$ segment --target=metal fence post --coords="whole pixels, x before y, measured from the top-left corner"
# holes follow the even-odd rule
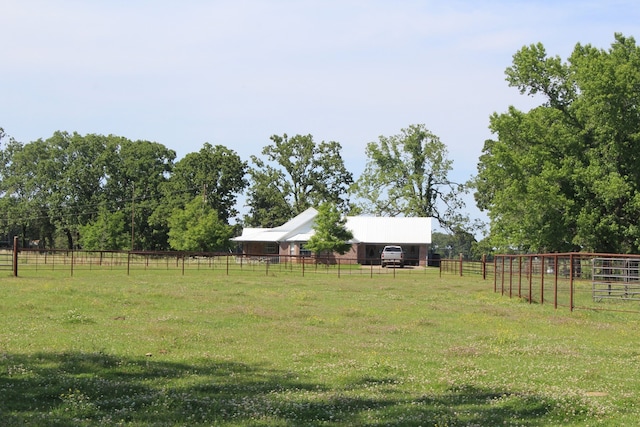
[[[573,312],[574,306],[574,254],[570,252],[570,275],[569,279],[570,293],[570,311]]]
[[[482,276],[483,280],[486,280],[486,254],[483,254],[481,259],[482,265]]]
[[[543,254],[541,257],[541,277],[540,304],[544,304],[544,286],[545,266],[545,257]]]
[[[498,292],[497,291],[497,264],[498,256],[494,256],[494,260],[493,264],[494,270],[493,274],[494,276],[494,293]]]
[[[509,297],[512,298],[513,292],[513,256],[510,256],[509,259],[510,263],[509,268],[509,277],[510,275],[509,284]]]
[[[518,298],[522,298],[522,255],[518,255]]]
[[[557,309],[558,305],[558,254],[554,255],[554,308]]]
[[[13,273],[14,277],[18,277],[18,236],[14,236],[13,245]]]

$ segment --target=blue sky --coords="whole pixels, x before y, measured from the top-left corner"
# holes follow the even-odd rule
[[[537,102],[508,87],[503,76],[515,52],[525,45],[542,42],[550,55],[567,57],[577,42],[608,49],[617,31],[640,40],[640,1],[584,1],[272,0],[153,0],[0,0],[0,128],[23,143],[51,136],[54,131],[108,134],[159,142],[176,151],[179,158],[201,148],[204,142],[232,147],[246,161],[269,143],[270,134],[312,134],[316,141],[337,141],[342,144],[345,163],[357,178],[365,166],[364,146],[382,135],[389,136],[412,124],[423,123],[447,145],[454,168],[451,178],[462,182],[474,174],[484,141],[492,136],[487,129],[491,113],[506,111],[510,104],[527,111]],[[471,216],[480,215],[469,206]]]

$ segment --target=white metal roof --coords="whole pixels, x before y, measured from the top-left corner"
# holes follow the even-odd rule
[[[352,216],[347,218],[346,228],[352,231],[354,236],[352,243],[390,244],[431,244],[431,218],[423,217],[386,217]],[[310,208],[281,226],[273,228],[244,228],[241,236],[234,238],[235,241],[274,242],[299,241],[307,241],[314,233],[313,227],[317,212],[314,208]]]
[[[282,241],[286,235],[286,232],[275,230],[277,229],[259,228],[244,228],[241,236],[233,238],[232,240],[237,241],[269,242],[275,242]]]
[[[353,216],[347,218],[346,227],[351,230],[354,236],[354,241],[362,243],[382,244],[386,243],[393,244],[431,244],[431,218],[427,217],[383,217]]]
[[[309,236],[313,234],[313,227],[315,218],[318,212],[313,208],[309,208],[279,227],[270,228],[247,228],[243,229],[242,235],[233,239],[235,241],[273,242],[281,242],[290,240],[295,241],[306,241],[308,238],[304,240],[294,239],[291,238],[301,234],[309,234]]]

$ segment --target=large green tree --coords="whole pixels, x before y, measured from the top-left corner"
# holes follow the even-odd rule
[[[245,178],[247,165],[236,152],[224,146],[205,143],[198,152],[189,153],[175,164],[169,181],[165,189],[168,205],[171,209],[185,207],[195,196],[204,196],[203,199],[211,208],[215,210],[222,221],[228,224],[230,219],[239,214],[236,208],[237,198],[248,184]]]
[[[346,210],[348,201],[346,197],[350,185],[353,181],[352,174],[346,169],[341,154],[341,145],[334,141],[316,143],[311,135],[296,135],[290,138],[285,134],[271,136],[272,144],[265,146],[262,151],[263,159],[256,156],[251,157],[254,166],[249,171],[251,182],[248,197],[249,214],[245,218],[246,225],[269,227],[280,225],[311,206],[318,206],[325,202],[332,202],[341,210]]]
[[[614,42],[608,50],[577,44],[568,60],[548,56],[542,44],[525,46],[513,56],[513,64],[506,72],[508,82],[522,93],[534,96],[542,101],[540,106],[526,113],[511,107],[506,113],[491,115],[490,127],[496,138],[486,141],[478,167],[475,196],[479,207],[488,213],[490,220],[490,240],[493,246],[504,250],[547,251],[581,250],[624,253],[640,251],[640,227],[637,220],[640,215],[640,118],[640,50],[633,39],[616,33]]]
[[[482,254],[477,254],[474,252],[474,248],[477,243],[475,237],[470,233],[463,229],[455,229],[452,233],[432,232],[432,240],[431,247],[432,251],[438,253],[447,258],[458,258],[461,253],[465,259],[474,259],[481,258]]]
[[[49,203],[49,215],[58,230],[62,230],[67,239],[68,247],[78,246],[79,232],[79,227],[93,220],[97,215],[98,207],[103,199],[103,185],[107,160],[105,156],[107,140],[104,136],[91,134],[84,136],[77,133],[55,132],[53,136],[47,139],[45,143],[52,156],[40,175],[53,191],[46,196]]]
[[[448,159],[448,153],[446,147],[437,136],[421,124],[402,129],[400,134],[388,137],[380,136],[378,142],[370,142],[366,148],[367,163],[364,171],[352,188],[352,192],[357,198],[357,207],[363,212],[383,216],[414,216],[433,217],[444,227],[450,228],[467,223],[462,211],[464,204],[460,196],[464,189],[463,185],[452,181],[449,177],[449,173],[452,169],[452,161]]]
[[[105,185],[105,202],[110,212],[123,212],[128,219],[126,231],[133,236],[133,249],[140,250],[163,250],[168,249],[167,233],[169,229],[166,221],[154,221],[158,216],[163,217],[165,207],[168,203],[164,190],[164,186],[169,179],[173,170],[176,153],[162,144],[155,142],[143,140],[132,141],[126,138],[114,136],[110,136],[108,143],[108,161]],[[160,210],[161,214],[155,214]]]
[[[70,218],[77,201],[71,197],[67,198],[61,195],[71,186],[64,181],[66,163],[63,154],[65,148],[41,139],[25,145],[13,140],[3,147],[2,154],[3,159],[2,186],[2,206],[6,229],[18,228],[24,244],[30,239],[46,241],[49,245],[53,245],[56,227],[64,229],[71,247],[73,240],[71,231],[66,225],[79,219]]]
[[[4,130],[0,129],[0,230],[7,240],[14,235],[22,236],[22,244],[27,244],[26,238],[38,239],[44,229],[53,227],[48,220],[46,213],[46,204],[39,193],[38,180],[36,176],[36,168],[38,164],[37,152],[24,153],[24,146],[4,133]],[[28,165],[23,164],[29,159]]]

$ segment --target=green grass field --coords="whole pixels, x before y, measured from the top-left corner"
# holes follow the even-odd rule
[[[396,275],[336,275],[236,274],[228,276],[203,269],[182,276],[179,271],[148,270],[127,276],[126,271],[65,271],[25,271],[22,278],[0,278],[0,425],[69,426],[172,426],[176,425],[273,426],[632,426],[640,423],[640,339],[637,329],[638,315],[629,313],[559,310],[493,294],[493,282],[453,276],[439,277],[437,269],[423,274],[398,271]]]

